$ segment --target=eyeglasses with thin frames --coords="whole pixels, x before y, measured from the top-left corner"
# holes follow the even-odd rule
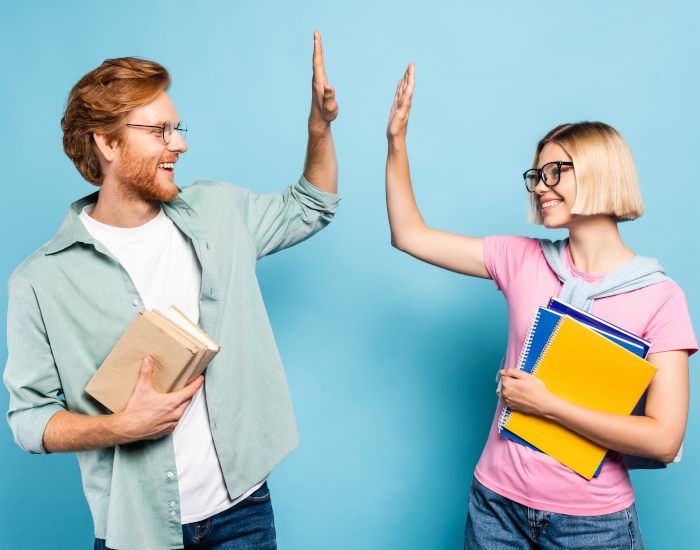
[[[556,161],[545,164],[541,169],[530,169],[523,173],[523,177],[525,181],[526,188],[530,193],[534,193],[537,186],[540,180],[541,179],[546,186],[551,188],[558,184],[560,180],[562,166],[574,166],[573,162]]]
[[[162,137],[165,144],[169,144],[175,131],[178,131],[183,139],[185,138],[187,131],[187,124],[181,121],[176,125],[174,121],[168,120],[161,126],[154,126],[134,124],[127,124],[126,126],[157,129],[161,130]]]

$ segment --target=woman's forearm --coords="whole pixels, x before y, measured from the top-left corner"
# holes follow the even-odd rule
[[[405,248],[405,244],[411,235],[426,228],[425,224],[416,203],[411,183],[409,165],[405,139],[401,138],[391,138],[388,142],[388,152],[386,170],[386,195],[388,215],[391,231],[392,245],[400,249]]]
[[[414,86],[414,64],[410,63],[404,77],[398,84],[387,128],[388,148],[386,171],[386,197],[392,245],[420,260],[445,269],[472,276],[491,278],[484,262],[483,249],[484,244],[483,239],[474,238],[430,228],[426,226],[416,203],[411,183],[406,143],[407,126]]]
[[[646,359],[659,368],[647,389],[645,416],[632,416],[598,411],[568,402],[548,391],[543,381],[532,375],[513,368],[501,371],[503,385],[501,399],[505,404],[515,410],[548,418],[607,448],[629,454],[654,458],[663,462],[671,462],[675,457],[683,439],[687,422],[689,399],[688,353],[685,349],[651,354]]]
[[[551,403],[543,416],[565,426],[604,447],[625,453],[652,458],[667,463],[674,459],[682,441],[682,434],[679,439],[661,421],[645,416],[631,416],[598,411],[574,404],[550,394]]]

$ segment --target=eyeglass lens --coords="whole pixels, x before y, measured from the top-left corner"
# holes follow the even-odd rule
[[[527,189],[533,193],[539,182],[540,174],[544,182],[548,187],[552,187],[559,183],[561,168],[558,163],[548,163],[541,170],[532,169],[527,171],[524,176]]]
[[[170,143],[172,139],[173,134],[176,129],[184,140],[187,130],[187,124],[182,121],[176,126],[174,121],[170,120],[165,122],[163,129],[163,139],[166,144]]]

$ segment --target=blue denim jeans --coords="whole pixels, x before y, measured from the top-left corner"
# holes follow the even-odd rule
[[[264,483],[260,488],[238,504],[222,512],[202,521],[183,525],[184,549],[213,550],[273,550],[277,549],[273,513],[268,485]],[[94,550],[110,550],[103,539],[95,539]]]
[[[530,508],[515,502],[490,490],[474,478],[470,489],[468,511],[465,530],[465,550],[541,549],[546,550],[568,548],[575,549],[644,550],[635,504],[619,512],[598,516],[574,516],[554,513]]]

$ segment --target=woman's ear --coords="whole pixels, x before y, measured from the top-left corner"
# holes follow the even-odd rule
[[[116,142],[109,142],[106,134],[93,133],[93,138],[96,145],[97,149],[101,155],[106,161],[111,162],[115,159],[116,146]]]

